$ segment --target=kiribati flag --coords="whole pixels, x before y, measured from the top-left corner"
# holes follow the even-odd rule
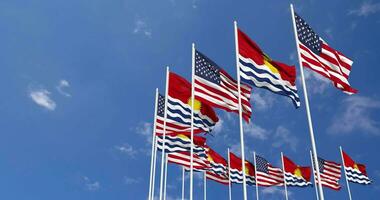
[[[347,178],[348,181],[355,183],[366,185],[370,184],[371,182],[367,174],[366,167],[365,165],[358,163],[357,163],[347,154],[343,151],[342,152],[342,153],[344,161],[344,168]]]
[[[240,70],[240,74],[242,81],[257,87],[261,88],[265,88],[275,93],[290,97],[297,109],[300,105],[300,101],[295,83],[296,77],[296,70],[294,66],[289,66],[283,63],[278,62],[270,59],[260,48],[257,44],[248,37],[245,33],[238,29],[239,64]]]
[[[233,183],[235,183],[242,184],[243,182],[242,162],[241,158],[230,152],[230,161],[229,159],[230,165],[230,181]],[[245,169],[246,183],[249,185],[253,185],[256,183],[255,180],[255,172],[254,165],[251,163],[247,161],[245,161]]]
[[[283,156],[285,175],[286,184],[289,186],[305,187],[306,186],[311,185],[310,179],[311,175],[311,167],[303,167],[296,164],[286,156]]]

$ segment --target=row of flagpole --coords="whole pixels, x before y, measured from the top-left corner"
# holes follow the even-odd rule
[[[318,157],[316,143],[314,135],[313,126],[307,90],[303,67],[299,48],[299,39],[298,41],[293,4],[290,5],[291,10],[294,34],[296,42],[299,65],[304,96],[307,117],[312,150],[311,151],[311,155],[312,163],[318,163]],[[241,154],[243,177],[243,199],[247,200],[247,192],[245,170],[246,172],[245,159],[244,134],[243,125],[241,91],[239,60],[239,52],[237,26],[237,22],[234,20],[235,50],[236,66],[237,76],[239,115],[240,144],[241,148]],[[165,155],[166,120],[167,116],[167,112],[166,111],[167,107],[169,67],[167,67],[166,71],[165,100],[165,104],[163,134],[163,143],[162,141],[163,151],[161,157],[160,187],[159,192],[159,200],[164,200],[166,196],[166,189],[167,161]],[[155,191],[154,190],[155,180],[156,156],[157,152],[155,136],[156,128],[156,116],[155,114],[154,123],[152,145],[151,171],[150,175],[149,194],[149,199],[153,200]],[[192,47],[192,60],[191,91],[191,142],[194,138],[194,126],[193,122],[194,116],[194,79],[195,57],[195,45],[193,42]],[[190,179],[189,190],[190,200],[193,200],[193,145],[191,145],[190,154]],[[321,181],[318,181],[318,187],[316,187],[317,199],[324,200],[324,196]],[[320,172],[318,167],[314,168],[317,176],[314,179],[320,180]],[[350,199],[351,200],[351,195],[346,175],[347,186]],[[231,200],[231,183],[229,180],[229,186],[230,190],[229,195],[229,199]],[[256,196],[259,200],[257,181],[256,183]],[[183,185],[182,196],[184,199],[184,187]],[[158,95],[158,90],[156,90],[156,99]],[[156,100],[155,108],[156,113],[157,102]],[[287,189],[285,183],[285,190],[287,195]],[[206,191],[206,184],[204,190]],[[184,177],[184,171],[183,173],[183,179]],[[206,198],[206,192],[204,197]]]

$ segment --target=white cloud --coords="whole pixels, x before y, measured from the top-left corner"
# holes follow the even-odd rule
[[[373,111],[380,109],[380,101],[367,97],[357,96],[350,96],[343,100],[342,105],[342,112],[336,115],[333,121],[328,130],[330,133],[341,134],[346,134],[356,130],[363,132],[369,133],[375,135],[380,135],[380,122],[372,119],[371,115]]]
[[[219,134],[223,130],[223,126],[224,120],[219,117],[219,120],[214,127],[211,133],[215,135]]]
[[[142,180],[142,178],[137,178],[125,177],[124,180],[125,184],[129,185],[132,184],[137,184],[141,182]]]
[[[268,91],[262,92],[256,92],[252,93],[251,99],[251,103],[253,106],[253,110],[257,110],[261,111],[266,110],[274,105],[275,99],[274,95],[269,93]]]
[[[333,39],[332,28],[328,28],[324,30],[324,32],[327,36],[329,39]]]
[[[249,136],[256,139],[264,140],[268,139],[269,133],[267,130],[253,123],[247,124],[245,122],[243,129],[244,127],[244,131],[245,135]]]
[[[332,85],[329,79],[326,78],[315,72],[310,70],[311,69],[304,69],[304,73],[307,87],[308,91],[309,91],[313,94],[321,94],[325,93],[326,89],[330,86]]]
[[[276,130],[275,134],[274,135],[274,141],[272,144],[272,146],[277,148],[285,146],[288,146],[292,149],[290,150],[296,151],[297,146],[299,141],[298,138],[291,134],[289,130],[286,128],[282,126],[279,126]]]
[[[365,1],[364,3],[363,1],[359,8],[354,10],[350,10],[349,13],[351,15],[364,16],[364,17],[368,16],[372,14],[374,14],[380,11],[380,3],[373,3],[370,1]]]
[[[130,145],[125,143],[126,144],[120,145],[118,145],[114,147],[115,149],[121,153],[122,153],[130,157],[134,158],[135,156],[138,152],[138,151],[133,148],[134,147]]]
[[[86,190],[91,191],[96,191],[100,189],[100,187],[101,187],[99,182],[97,181],[93,181],[91,180],[86,176],[83,177],[83,182]]]
[[[60,79],[58,86],[56,88],[58,92],[62,95],[67,97],[71,97],[71,94],[68,93],[64,91],[65,88],[69,88],[70,86],[69,82],[66,80],[62,79],[61,81]]]
[[[145,137],[149,144],[151,144],[152,140],[153,129],[152,128],[152,123],[147,122],[143,122],[139,124],[135,129],[136,132],[141,135]]]
[[[285,191],[283,187],[266,187],[261,190],[261,193],[269,198],[268,197],[268,196],[270,197],[274,197],[270,199],[274,199],[283,198],[285,194]],[[292,194],[288,189],[288,197],[291,196],[292,196]]]
[[[56,103],[51,99],[49,90],[44,89],[31,89],[29,93],[30,98],[38,105],[47,109],[47,110],[54,111],[56,108]]]
[[[152,36],[152,30],[150,29],[145,21],[146,20],[140,19],[138,19],[135,21],[135,25],[133,31],[134,34],[141,34],[145,36],[146,37],[151,38]]]

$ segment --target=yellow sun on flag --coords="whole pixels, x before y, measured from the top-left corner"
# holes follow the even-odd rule
[[[201,102],[196,99],[195,99],[194,103],[194,107],[192,108],[196,111],[199,111],[200,110],[202,105]],[[192,100],[190,97],[187,103],[191,106],[190,107],[192,106]]]
[[[354,166],[354,170],[355,169],[359,170],[359,168],[357,164],[355,162]]]
[[[297,177],[300,178],[304,177],[302,175],[302,174],[301,170],[298,168],[296,169],[295,170],[293,174]]]
[[[268,56],[264,55],[264,65],[267,66],[270,71],[275,74],[279,74],[279,72],[270,62],[271,60]]]
[[[248,175],[249,175],[249,168],[247,166],[248,162],[246,160],[245,162],[246,165],[245,170],[245,174]]]
[[[177,137],[184,140],[190,140],[189,137],[185,136],[187,135],[182,134],[178,134]]]

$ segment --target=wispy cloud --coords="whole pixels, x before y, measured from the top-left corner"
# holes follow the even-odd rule
[[[285,192],[283,188],[275,187],[266,187],[261,190],[261,192],[265,197],[266,195],[268,199],[278,199],[280,197],[282,198],[285,194]],[[292,196],[292,194],[288,189],[288,197],[291,196]]]
[[[134,158],[135,156],[138,152],[137,150],[133,148],[134,147],[126,143],[125,144],[119,145],[114,146],[114,150],[115,149],[121,153],[127,155],[129,157]]]
[[[125,184],[129,185],[132,184],[137,184],[141,182],[142,180],[142,178],[141,177],[137,178],[128,177],[124,177],[124,180]]]
[[[327,36],[329,39],[334,39],[333,34],[332,35],[333,31],[332,28],[328,28],[324,30],[324,32]]]
[[[64,91],[66,87],[67,88],[71,87],[70,86],[70,83],[66,80],[62,79],[64,80],[60,80],[58,85],[56,87],[57,91],[62,95],[67,97],[71,97],[71,93],[70,95],[69,93]]]
[[[325,93],[326,89],[330,86],[331,86],[331,81],[326,78],[320,75],[319,74],[308,69],[305,69],[304,72],[305,78],[307,81],[306,86],[307,84],[308,91],[309,91],[313,94],[321,94]],[[299,82],[301,82],[300,79],[299,77]]]
[[[352,10],[349,11],[349,14],[352,15],[362,16],[366,17],[372,14],[374,14],[380,11],[380,3],[373,3],[370,1],[365,1],[363,2],[362,2],[359,8]]]
[[[299,141],[297,137],[291,134],[291,132],[286,128],[282,126],[279,126],[276,130],[275,134],[274,135],[274,141],[272,144],[272,146],[277,148],[285,146],[287,146],[291,148],[291,150],[296,151],[297,146]]]
[[[83,176],[82,178],[84,185],[85,189],[89,191],[95,191],[99,190],[101,186],[99,182],[97,181],[90,180],[90,178],[86,176]]]
[[[146,37],[149,38],[153,37],[152,36],[152,31],[147,24],[146,21],[140,18],[139,17],[136,21],[135,19],[135,25],[133,29],[133,33],[136,34],[141,34]]]
[[[254,92],[251,97],[251,104],[253,105],[253,109],[261,111],[266,110],[272,107],[275,101],[275,97],[273,94],[269,94],[268,90],[263,92]]]
[[[362,133],[367,133],[375,135],[380,135],[380,122],[376,121],[372,117],[373,112],[380,109],[380,101],[368,97],[360,96],[351,96],[346,98],[342,103],[341,111],[334,118],[333,122],[328,129],[328,132],[336,134],[346,134],[356,130],[360,131]]]
[[[38,105],[48,110],[53,111],[55,110],[57,105],[56,105],[55,101],[52,100],[50,96],[51,93],[47,90],[42,88],[38,89],[30,89],[29,92],[29,97]]]
[[[146,122],[143,122],[139,123],[137,127],[135,129],[136,133],[141,135],[145,137],[149,144],[150,143],[151,145],[152,139],[152,133],[153,135],[152,130],[153,132],[152,127],[152,123]]]
[[[253,123],[247,124],[245,122],[244,127],[244,132],[246,135],[256,139],[265,140],[267,140],[270,133],[269,132],[269,131]]]

